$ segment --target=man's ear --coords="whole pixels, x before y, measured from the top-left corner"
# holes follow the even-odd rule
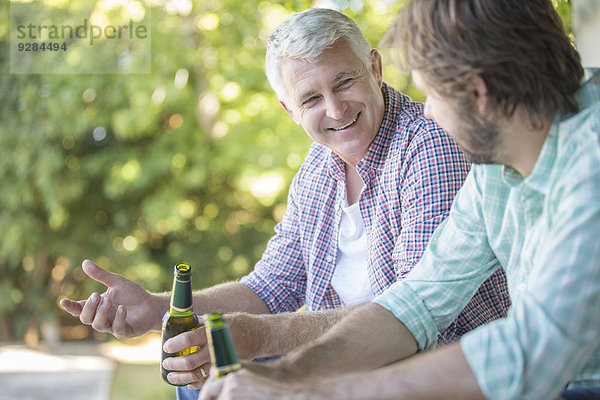
[[[371,68],[377,80],[380,87],[382,86],[382,59],[380,54],[377,49],[372,49],[371,52]]]
[[[279,101],[279,102],[284,109],[294,121],[297,125],[301,125],[295,117],[294,114],[290,108],[286,105],[284,101],[280,100]]]
[[[471,91],[474,101],[480,114],[483,115],[486,110],[487,104],[487,85],[484,79],[479,75],[475,75],[470,82],[472,86]]]

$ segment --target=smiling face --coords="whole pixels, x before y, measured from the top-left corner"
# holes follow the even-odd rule
[[[382,91],[381,57],[375,49],[371,54],[371,65],[367,66],[356,56],[344,41],[337,41],[333,47],[325,50],[315,62],[290,59],[284,60],[280,66],[281,76],[285,87],[286,97],[282,104],[291,117],[300,125],[313,140],[330,148],[348,164],[354,166],[365,156],[382,123],[385,106]]]

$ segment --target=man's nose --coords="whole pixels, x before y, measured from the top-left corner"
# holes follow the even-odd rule
[[[342,119],[345,113],[347,107],[346,103],[335,94],[331,94],[325,98],[326,108],[326,112],[327,116],[333,119]]]

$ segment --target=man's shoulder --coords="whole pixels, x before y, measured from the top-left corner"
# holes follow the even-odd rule
[[[421,102],[413,100],[410,97],[388,85],[384,85],[384,90],[386,106],[386,112],[384,116],[384,120],[387,118],[391,123],[402,124],[407,125],[405,124],[415,123],[419,124],[427,120],[424,114],[424,104]]]
[[[578,113],[564,120],[559,124],[557,156],[558,167],[573,172],[578,169],[580,176],[595,175],[599,173],[600,169],[600,102],[597,102],[584,108]]]
[[[302,164],[303,166],[307,165],[311,165],[311,166],[324,164],[329,158],[332,152],[332,150],[326,146],[313,141],[310,146],[306,156],[305,157]]]
[[[295,176],[295,179],[300,186],[305,186],[308,181],[322,180],[329,175],[327,171],[331,161],[332,150],[326,146],[315,142],[313,142],[310,146],[308,151],[302,162],[301,166]]]
[[[575,113],[563,118],[558,122],[559,148],[565,154],[559,154],[559,156],[568,157],[576,157],[587,156],[600,159],[600,70],[596,69],[586,71],[590,76],[585,80],[577,94],[577,98],[580,108],[579,112]],[[571,154],[578,149],[582,154]]]

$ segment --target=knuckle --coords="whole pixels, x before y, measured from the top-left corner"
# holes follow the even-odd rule
[[[208,373],[209,372],[212,365],[212,363],[210,359],[209,360],[204,362],[201,367]]]
[[[196,382],[198,382],[204,379],[204,377],[200,371],[198,369],[196,372],[196,370],[192,372],[190,376],[191,377],[191,381]]]
[[[113,306],[111,299],[108,296],[104,295],[103,294],[103,298],[102,305],[105,309],[110,308]]]

